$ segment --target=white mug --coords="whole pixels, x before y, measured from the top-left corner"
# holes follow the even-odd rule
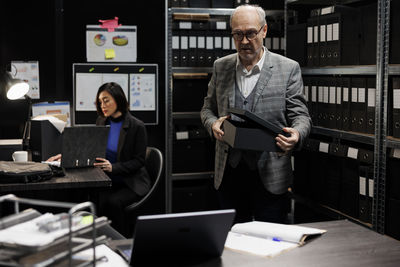
[[[13,161],[20,162],[27,162],[28,160],[28,152],[26,151],[15,151],[12,155],[12,157]]]

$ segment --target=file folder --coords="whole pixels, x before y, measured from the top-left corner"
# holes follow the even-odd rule
[[[342,129],[345,131],[350,131],[351,129],[351,94],[350,96],[351,88],[351,78],[349,77],[342,77],[340,80],[341,85],[342,89]]]
[[[342,169],[343,171],[343,175],[341,181],[341,191],[339,203],[339,210],[346,214],[351,216],[355,218],[358,217],[359,209],[359,166],[359,162],[355,159],[351,158],[347,158],[343,163]]]
[[[172,25],[172,66],[175,67],[179,67],[180,65],[180,43],[179,30],[179,26],[178,22],[173,22]]]
[[[208,21],[195,21],[197,22],[193,22],[193,28],[194,34],[197,38],[197,42],[196,61],[196,66],[201,67],[207,66],[206,61],[206,50],[205,52],[206,44],[206,37],[209,26],[209,25]]]
[[[361,19],[361,39],[359,52],[360,54],[360,64],[363,65],[376,64],[376,54],[377,32],[377,3],[375,3],[364,5],[360,7]],[[392,29],[392,24],[390,24],[390,29]],[[391,55],[393,51],[389,49]],[[391,38],[388,39],[391,41]]]
[[[351,81],[351,114],[352,118],[351,123],[351,130],[358,132],[365,133],[366,125],[366,115],[367,111],[366,106],[366,79],[359,77],[353,77]]]
[[[306,48],[307,52],[306,53],[307,57],[306,58],[306,66],[311,67],[313,66],[313,28],[314,20],[311,18],[310,17],[307,21],[307,29]],[[268,49],[267,45],[266,46]],[[288,44],[289,46],[289,43]]]
[[[363,149],[359,148],[357,158],[359,162],[371,165],[373,165],[373,151],[371,150]]]
[[[319,66],[326,66],[328,62],[327,61],[326,53],[327,51],[327,21],[325,16],[320,16],[319,19],[319,62]]]
[[[189,43],[188,32],[181,30],[180,33],[180,66],[183,67],[187,67],[188,65],[188,57]]]
[[[301,24],[289,25],[287,27],[287,39],[286,56],[298,62],[300,66],[307,66],[307,26],[306,22]]]
[[[373,134],[374,134],[375,130],[375,106],[376,86],[376,78],[374,77],[368,77],[367,80],[367,116],[366,129],[366,133]]]
[[[193,34],[193,32],[192,31],[190,36],[189,34],[189,51],[188,56],[189,54],[189,59],[188,66],[193,67],[197,66],[197,36]]]
[[[398,138],[400,138],[400,78],[398,77],[393,77],[392,80],[393,104],[393,137]]]
[[[338,77],[333,78],[335,79],[336,94],[336,98],[335,115],[336,123],[335,125],[336,129],[341,130],[343,129],[343,120],[342,115],[343,117],[342,97],[343,93],[342,88],[341,79],[342,78]]]
[[[372,223],[372,212],[373,186],[373,168],[366,166],[360,166],[359,187],[359,214],[358,218],[363,222]]]
[[[312,114],[311,90],[311,78],[307,77],[303,77],[303,92],[305,99],[307,103],[307,107],[310,115]]]
[[[327,112],[327,123],[328,123],[327,127],[333,129],[337,128],[336,127],[336,81],[335,77],[327,77],[326,79],[328,87],[329,101],[327,107],[328,111]]]
[[[312,121],[314,125],[318,125],[318,113],[319,115],[318,106],[318,95],[317,78],[315,77],[311,77],[310,80],[310,85],[311,89],[310,93],[311,97],[311,113],[310,113]]]

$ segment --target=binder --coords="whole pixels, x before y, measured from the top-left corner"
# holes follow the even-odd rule
[[[329,98],[327,106],[327,127],[333,129],[337,128],[336,127],[336,81],[335,77],[328,77],[326,78],[328,89]]]
[[[225,21],[216,21],[216,29],[214,42],[215,52],[215,60],[224,56],[223,47],[223,38],[228,28],[227,22]]]
[[[373,164],[373,152],[372,150],[362,149],[360,148],[358,149],[357,160],[360,162],[364,164],[374,165]]]
[[[396,1],[391,1],[390,4],[390,10],[394,13],[391,13],[390,20],[390,26],[389,47],[389,63],[392,64],[399,64],[400,62],[400,52],[398,48],[400,47],[400,38],[399,34],[400,30],[400,15],[399,17],[398,12],[400,9],[400,3],[398,0]]]
[[[366,129],[366,133],[370,134],[374,134],[375,130],[375,106],[376,86],[376,77],[368,77],[367,80],[367,116]]]
[[[179,31],[180,41],[180,66],[182,67],[186,67],[188,66],[189,58],[189,32],[191,31],[192,27],[192,23],[190,22],[184,21],[180,21],[179,23],[179,27],[180,33]]]
[[[222,56],[225,56],[230,54],[231,52],[231,38],[232,38],[231,34],[231,30],[229,25],[229,21],[226,21],[226,29],[224,30],[222,30]],[[235,49],[234,46],[233,49]]]
[[[360,7],[361,19],[361,39],[359,51],[360,55],[360,64],[365,65],[372,64],[376,64],[376,59],[377,25],[377,2],[368,5],[364,5]],[[392,24],[390,24],[390,29],[392,29]],[[391,55],[393,50],[389,50]],[[391,42],[391,37],[389,39]]]
[[[197,21],[193,22],[193,32],[197,39],[196,61],[196,66],[200,67],[205,66],[206,66],[205,45],[205,39],[206,33],[209,27],[208,21]]]
[[[323,24],[320,21],[320,25],[326,25],[326,65],[354,65],[359,64],[359,53],[358,49],[360,41],[360,24],[361,22],[359,9],[346,6],[336,5],[320,9],[319,19]]]
[[[317,78],[315,77],[311,77],[310,80],[311,92],[310,90],[311,98],[311,118],[314,125],[318,125],[318,113],[319,115],[318,107],[319,109],[318,102],[318,93]]]
[[[205,37],[206,47],[206,66],[211,67],[212,67],[215,59],[214,46],[214,39],[215,35],[216,27],[215,21],[209,21],[209,28]]]
[[[343,77],[340,79],[342,90],[342,129],[345,131],[350,131],[351,129],[351,94],[350,96],[351,88],[351,78],[349,77]]]
[[[193,67],[197,66],[197,36],[193,33],[195,32],[191,31],[189,37],[189,48],[188,53],[189,59],[188,66]]]
[[[358,218],[359,208],[359,162],[355,159],[347,157],[343,162],[342,170],[343,174],[341,178],[341,191],[339,203],[339,210],[346,214],[356,218],[357,216]]]
[[[327,47],[327,21],[325,16],[320,16],[319,19],[319,62],[319,66],[326,66],[328,62],[327,61],[326,57]]]
[[[368,166],[360,166],[359,185],[359,214],[358,218],[362,221],[369,223],[372,223],[372,212],[373,186],[373,169]]]
[[[317,117],[317,125],[319,126],[326,127],[326,122],[324,119],[325,116],[326,118],[325,111],[326,111],[324,103],[324,91],[323,78],[321,77],[317,78],[316,77],[317,95],[317,112],[318,110]]]
[[[307,66],[310,67],[319,66],[314,64],[317,61],[314,58],[315,53],[319,54],[318,47],[318,18],[319,17],[315,16],[307,19]]]
[[[303,92],[305,99],[307,103],[307,106],[310,116],[313,116],[311,115],[312,113],[311,90],[311,78],[309,77],[303,77]]]
[[[365,115],[367,111],[366,108],[366,79],[358,77],[353,77],[351,81],[351,130],[354,131],[364,133],[366,126],[366,119]]]
[[[335,115],[336,122],[335,124],[335,128],[339,130],[342,130],[343,128],[343,120],[342,115],[343,117],[342,97],[343,93],[342,88],[341,79],[342,78],[338,77],[333,78],[335,79],[336,95]]]
[[[313,37],[313,41],[311,45],[311,50],[310,50],[312,57],[312,61],[311,66],[319,66],[319,57],[320,59],[319,50],[319,19],[318,14],[314,17],[309,18],[311,27],[312,27]]]
[[[398,77],[394,77],[392,78],[392,82],[393,106],[393,137],[398,138],[400,138],[400,78]]]
[[[176,21],[172,23],[172,66],[175,67],[179,67],[180,65],[180,44],[179,29],[179,25]]]
[[[388,158],[387,169],[387,179],[388,197],[398,199],[400,200],[400,178],[399,180],[400,174],[400,149],[391,149],[390,154]]]

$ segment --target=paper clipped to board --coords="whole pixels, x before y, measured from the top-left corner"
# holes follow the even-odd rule
[[[326,230],[300,226],[254,221],[252,222],[235,224],[229,233],[225,245],[225,247],[230,249],[266,257],[272,257],[285,251],[305,244],[306,240],[309,238],[318,236],[326,232]]]

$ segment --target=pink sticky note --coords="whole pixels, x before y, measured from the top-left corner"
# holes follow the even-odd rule
[[[108,30],[108,32],[114,32],[115,28],[117,28],[122,25],[120,24],[118,24],[118,17],[113,18],[115,19],[105,20],[98,20],[103,24],[99,26],[102,28],[104,28]]]

